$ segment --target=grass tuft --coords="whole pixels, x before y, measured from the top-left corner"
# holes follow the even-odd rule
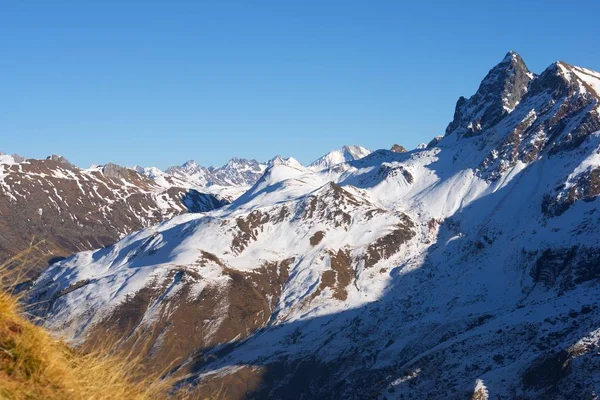
[[[26,319],[20,307],[18,298],[12,292],[11,287],[0,285],[0,399],[19,400],[23,399],[74,400],[80,399],[101,400],[125,399],[138,400],[166,398],[173,383],[156,375],[143,374],[141,368],[136,367],[142,361],[131,354],[120,354],[107,347],[99,347],[91,351],[83,352],[69,347],[64,342],[53,337],[41,327],[33,324]],[[11,274],[15,271],[13,258],[11,268],[0,265],[0,282],[6,282],[7,274]],[[26,262],[31,260],[32,248],[28,254],[16,259]],[[9,279],[16,284],[14,277]]]

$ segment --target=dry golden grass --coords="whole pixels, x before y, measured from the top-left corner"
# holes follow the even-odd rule
[[[105,347],[84,353],[70,348],[63,342],[54,338],[41,327],[34,325],[24,317],[17,298],[10,293],[10,287],[5,286],[7,281],[16,282],[15,276],[5,266],[0,266],[0,354],[0,399],[58,399],[62,400],[91,399],[97,400],[128,399],[137,400],[166,398],[173,382],[154,376],[145,376],[137,366],[140,360],[130,354],[118,354]],[[27,262],[31,259],[32,254],[20,256],[19,260]],[[22,274],[18,268],[11,268],[18,274]],[[29,252],[35,252],[35,246]]]

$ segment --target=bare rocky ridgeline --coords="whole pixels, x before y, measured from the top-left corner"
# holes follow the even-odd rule
[[[199,397],[302,399],[307,398],[359,398],[420,399],[441,398],[558,399],[593,398],[600,385],[600,289],[600,219],[598,173],[600,166],[600,74],[558,61],[538,75],[531,73],[519,55],[511,52],[486,75],[475,95],[460,99],[446,133],[413,151],[378,150],[363,158],[330,165],[346,153],[331,154],[315,167],[304,167],[294,160],[277,158],[246,193],[227,206],[204,214],[179,216],[124,238],[110,247],[78,254],[47,269],[35,283],[30,300],[48,328],[82,345],[106,338],[106,332],[118,332],[122,345],[142,352],[150,370],[172,366],[183,390],[193,389]]]

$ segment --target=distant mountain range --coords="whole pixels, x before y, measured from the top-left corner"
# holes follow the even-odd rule
[[[199,187],[221,186],[228,187],[249,187],[257,181],[268,167],[274,164],[288,163],[292,165],[302,166],[303,165],[292,157],[288,158],[277,156],[265,163],[241,158],[233,158],[221,167],[205,167],[198,164],[193,160],[188,161],[180,166],[174,166],[167,168],[164,172],[154,167],[147,168],[135,166],[135,170],[153,179],[161,181],[166,177],[172,177]],[[361,159],[372,152],[362,146],[346,145],[340,149],[331,151],[307,166],[312,169],[322,169],[331,167],[338,164]]]

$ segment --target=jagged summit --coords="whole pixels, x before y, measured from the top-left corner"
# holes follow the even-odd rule
[[[476,93],[468,99],[461,96],[457,102],[453,121],[446,128],[446,135],[455,134],[461,136],[473,136],[497,123],[502,117],[512,111],[527,91],[528,84],[533,78],[533,74],[529,71],[522,58],[515,52],[509,51],[501,62],[491,69],[481,83]]]
[[[254,159],[247,159],[235,157],[233,157],[222,167],[220,167],[224,169],[231,168],[246,168],[260,165],[264,165]],[[219,169],[214,167],[210,167],[208,168],[214,170]]]
[[[550,113],[555,102],[560,102],[563,116],[580,109],[582,104],[588,104],[590,113],[598,115],[595,105],[600,99],[600,73],[560,61],[554,62],[539,75],[532,74],[527,68],[521,57],[511,50],[500,63],[490,70],[481,83],[477,92],[469,99],[462,97],[458,100],[453,120],[446,129],[446,136],[454,135],[458,138],[476,136],[496,126],[507,115],[513,113],[519,105],[521,112],[515,118],[522,118],[532,112],[537,120],[531,128],[524,123],[518,130],[536,128],[539,134],[542,114]],[[589,133],[596,126],[596,122],[590,122],[585,130]],[[594,115],[581,116],[587,120],[594,119]],[[521,107],[519,103],[528,103]]]
[[[266,168],[266,164],[257,161],[253,159],[249,160],[241,158],[232,158],[224,165],[220,167],[207,167],[200,165],[192,159],[179,166],[169,167],[165,172],[170,175],[182,180],[187,181],[197,186],[205,187],[212,186],[249,186],[255,183],[262,174]]]
[[[192,159],[183,163],[181,166],[184,167],[194,168],[199,166],[196,162],[196,161]]]
[[[526,165],[547,153],[552,155],[578,148],[590,134],[600,130],[600,73],[571,65],[562,61],[554,62],[539,75],[534,75],[527,70],[521,58],[515,53],[509,53],[502,62],[493,68],[483,80],[477,93],[467,100],[462,97],[458,102],[454,119],[447,129],[445,143],[449,144],[459,138],[472,138],[487,154],[477,167],[476,173],[486,179],[497,180],[507,171],[520,165]],[[461,159],[469,165],[474,163],[473,156],[480,158],[474,153],[463,153]]]
[[[522,62],[521,56],[514,50],[509,50],[506,54],[501,63],[504,62],[511,62],[516,59],[521,59]]]

